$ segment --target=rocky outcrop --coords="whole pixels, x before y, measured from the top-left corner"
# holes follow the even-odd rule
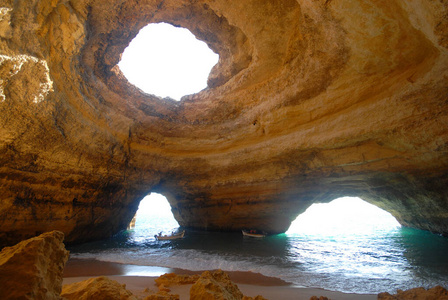
[[[190,290],[190,300],[213,299],[240,300],[244,297],[237,285],[232,282],[227,274],[221,270],[211,272],[206,270],[200,277],[192,286]]]
[[[92,278],[83,281],[70,284],[64,285],[62,290],[61,297],[68,300],[86,300],[90,299],[103,300],[138,300],[131,292],[126,289],[125,285],[122,285],[116,281],[103,276],[100,277]]]
[[[181,226],[213,230],[262,229],[271,233],[284,232],[297,215],[316,202],[327,202],[341,196],[357,196],[390,212],[404,225],[448,235],[448,101],[447,2],[431,0],[393,0],[386,2],[357,0],[339,1],[289,0],[285,1],[171,0],[54,0],[4,0],[0,10],[0,245],[12,244],[42,232],[58,229],[66,233],[66,242],[80,242],[110,236],[128,225],[143,197],[153,191],[166,195]],[[116,65],[123,50],[144,24],[166,22],[187,28],[221,56],[209,78],[209,88],[176,102],[143,93],[128,83]]]
[[[62,232],[54,231],[24,241],[14,246],[3,248],[0,254],[0,299],[24,299],[59,300],[61,291],[63,270],[69,254],[63,243],[64,236]]]
[[[194,274],[196,275],[187,275],[172,273],[167,273],[162,275],[155,279],[156,286],[161,287],[169,287],[175,285],[193,284],[199,279],[200,275]]]
[[[424,300],[433,299],[444,300],[448,300],[448,291],[444,288],[440,286],[436,286],[436,287],[428,289],[420,288],[415,288],[404,291],[400,290],[397,291],[397,294],[392,295],[386,292],[378,294],[378,300]]]
[[[251,299],[260,300],[266,299],[259,295],[254,298],[243,295],[236,284],[231,281],[229,275],[221,270],[216,270],[214,271],[205,271],[200,275],[196,274],[192,275],[186,275],[171,273],[164,274],[154,280],[159,289],[157,294],[150,295],[151,299],[165,299],[162,297],[173,297],[177,295],[168,294],[170,286],[179,285],[192,284],[190,291],[190,299],[230,299],[253,300]]]
[[[152,294],[146,296],[144,300],[179,300],[179,295],[169,293],[168,286],[189,284],[192,285],[190,291],[190,299],[221,299],[230,300],[234,299],[245,300],[266,300],[261,295],[254,298],[245,296],[241,293],[236,284],[230,281],[229,275],[220,270],[215,271],[206,271],[201,275],[182,275],[170,273],[161,276],[155,279],[156,284],[159,288],[159,292],[155,293],[147,289],[144,291]],[[62,290],[61,297],[68,300],[97,299],[109,299],[126,300],[137,299],[131,292],[127,290],[125,285],[121,285],[117,282],[106,277],[102,276],[70,284],[64,285]]]

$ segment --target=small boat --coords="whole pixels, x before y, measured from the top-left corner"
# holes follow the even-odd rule
[[[182,231],[178,233],[171,233],[171,235],[162,235],[162,233],[161,231],[158,235],[154,235],[154,236],[156,239],[157,240],[167,240],[180,239],[184,237],[185,231],[184,229],[183,231]]]
[[[265,237],[267,234],[264,232],[260,232],[256,230],[242,230],[243,237],[244,236],[260,238]]]

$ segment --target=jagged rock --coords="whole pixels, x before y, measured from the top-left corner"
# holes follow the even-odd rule
[[[41,232],[57,229],[66,233],[66,242],[79,242],[107,237],[127,227],[143,197],[153,190],[168,196],[175,217],[182,226],[214,230],[238,230],[242,228],[258,228],[273,233],[285,231],[296,217],[314,203],[330,201],[341,196],[357,196],[392,213],[401,224],[448,235],[448,103],[446,99],[448,87],[448,3],[444,1],[403,0],[377,1],[348,0],[342,1],[168,0],[164,1],[134,0],[38,0],[20,1],[4,0],[0,8],[0,150],[0,245],[12,244]],[[127,82],[117,66],[124,48],[145,24],[165,21],[189,29],[221,56],[209,78],[209,88],[176,102],[145,94]]]
[[[21,242],[15,246],[3,248],[0,254],[0,299],[24,299],[59,300],[61,291],[62,283],[63,269],[68,258],[69,254],[63,243],[64,233],[57,231],[52,231],[30,239]]]
[[[171,289],[167,287],[163,284],[159,284],[161,285],[158,285],[158,290],[162,292],[170,292],[171,290]]]
[[[100,277],[92,278],[79,282],[66,285],[63,286],[61,296],[62,297],[68,300],[87,300],[91,299],[100,300],[138,300],[131,292],[126,289],[125,285],[122,285],[116,281],[103,276]]]
[[[173,273],[167,273],[162,275],[155,279],[155,282],[158,287],[162,286],[167,287],[174,285],[193,284],[199,279],[200,275],[185,275]]]
[[[444,288],[440,286],[436,286],[427,290],[423,288],[415,288],[403,291],[401,290],[397,290],[397,294],[392,295],[386,292],[378,294],[378,300],[448,300],[448,291]]]
[[[229,275],[220,270],[211,272],[206,271],[200,275],[186,275],[171,273],[164,274],[154,280],[159,289],[159,293],[149,296],[151,297],[156,297],[150,299],[166,299],[164,297],[170,297],[173,295],[166,293],[170,291],[167,287],[175,285],[193,284],[193,285],[190,291],[190,295],[191,299],[231,299],[254,300],[264,300],[263,296],[257,296],[254,298],[242,295],[238,288],[234,283],[230,281]]]
[[[199,279],[193,284],[190,290],[190,300],[204,300],[208,299],[225,300],[240,300],[244,297],[237,285],[232,282],[227,274],[221,270],[215,271],[207,271],[203,272]]]

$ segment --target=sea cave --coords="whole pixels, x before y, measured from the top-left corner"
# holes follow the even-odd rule
[[[18,1],[4,0],[0,9],[0,245],[7,246],[51,230],[63,231],[67,245],[108,238],[125,229],[135,214],[141,199],[152,192],[166,195],[177,223],[186,228],[234,233],[244,228],[259,228],[271,234],[284,233],[295,218],[315,203],[324,203],[343,196],[358,197],[392,214],[401,225],[443,235],[448,235],[448,4],[444,1],[318,1],[298,0],[276,1],[230,1],[189,0],[143,1],[96,0]],[[128,81],[118,66],[123,52],[143,27],[153,23],[165,23],[187,29],[220,57],[209,74],[206,88],[176,101],[146,93]]]

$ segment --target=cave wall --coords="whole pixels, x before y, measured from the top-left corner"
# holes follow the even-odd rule
[[[448,235],[448,2],[444,0],[338,1],[325,0],[245,1],[211,0],[0,0],[0,245],[10,244],[42,232],[56,229],[65,232],[67,242],[79,242],[107,237],[126,227],[144,196],[153,191],[167,195],[176,219],[183,226],[213,230],[238,230],[242,228],[259,228],[274,233],[285,231],[293,219],[313,203],[330,201],[341,196],[357,196],[390,212],[404,225]],[[128,83],[117,66],[121,53],[143,25],[164,21],[188,29],[221,56],[208,79],[209,88],[176,102],[146,94]]]

